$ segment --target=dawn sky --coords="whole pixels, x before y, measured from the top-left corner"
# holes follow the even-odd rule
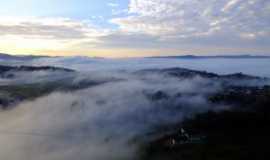
[[[102,57],[120,57],[172,55],[190,54],[203,55],[249,54],[270,55],[270,0],[14,0],[2,1],[0,2],[0,52],[4,53],[23,54],[64,55],[84,55]]]

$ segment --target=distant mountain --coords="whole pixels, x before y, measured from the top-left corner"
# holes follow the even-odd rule
[[[183,68],[167,68],[163,69],[147,69],[141,70],[136,72],[136,74],[143,75],[156,74],[160,74],[167,75],[180,78],[192,78],[196,76],[200,76],[206,78],[217,78],[220,76],[217,74],[213,73],[209,73],[205,71],[199,71]]]
[[[121,79],[111,78],[97,79],[92,79],[88,77],[83,77],[79,78],[79,74],[78,71],[70,69],[58,67],[48,66],[6,66],[0,65],[0,113],[2,109],[7,109],[11,108],[21,102],[27,100],[31,100],[42,96],[47,95],[55,91],[64,92],[69,92],[87,88],[98,85],[103,84],[109,82],[118,81]]]
[[[236,73],[232,74],[222,75],[217,74],[204,71],[200,71],[183,68],[166,68],[164,69],[147,69],[141,70],[136,72],[136,74],[142,75],[155,74],[160,74],[167,75],[180,78],[192,78],[198,76],[205,78],[213,79],[221,79],[226,80],[224,79],[235,80],[262,80],[267,78],[264,78],[248,75],[241,73]]]
[[[31,66],[4,66],[0,65],[0,74],[10,71],[16,72],[21,71],[31,72],[32,71],[61,71],[70,72],[74,72],[74,70],[63,68],[48,66],[41,66],[37,67]]]
[[[244,59],[261,58],[270,58],[270,56],[253,55],[224,55],[208,56],[204,56],[188,55],[185,55],[181,56],[163,56],[147,57],[148,58],[170,58],[187,59],[205,59],[220,58],[237,59]]]
[[[31,60],[39,58],[45,58],[49,56],[40,56],[26,55],[19,56],[17,55],[12,55],[1,53],[0,54],[0,59],[5,60]]]

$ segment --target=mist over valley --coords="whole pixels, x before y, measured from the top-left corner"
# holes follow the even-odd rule
[[[0,159],[21,160],[35,159],[46,160],[91,159],[95,160],[116,159],[149,159],[181,157],[188,159],[194,159],[202,153],[197,150],[204,149],[204,154],[213,160],[220,150],[211,151],[212,146],[207,144],[213,141],[222,148],[232,144],[240,150],[242,143],[237,141],[230,142],[229,138],[239,138],[238,134],[243,134],[252,127],[256,127],[253,123],[261,127],[268,121],[268,110],[270,92],[267,66],[270,66],[268,59],[259,59],[237,60],[240,65],[236,65],[235,60],[219,59],[195,60],[163,59],[158,58],[126,59],[106,59],[79,57],[41,57],[28,60],[15,60],[3,61],[5,65],[0,66],[0,143],[4,144],[0,150]],[[259,137],[266,134],[262,128],[256,128],[260,132],[247,134],[249,136]],[[233,70],[228,71],[215,67],[222,62]],[[230,124],[232,119],[236,126],[243,126],[243,130],[232,130],[235,126]],[[242,154],[231,149],[228,155]],[[252,121],[242,122],[246,117],[246,113]],[[256,115],[262,113],[266,115],[262,117]],[[219,140],[226,138],[228,143]],[[253,145],[253,138],[248,142]],[[215,118],[214,122],[211,118]]]

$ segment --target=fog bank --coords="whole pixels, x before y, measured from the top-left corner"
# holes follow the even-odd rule
[[[121,77],[121,81],[114,81],[79,91],[66,93],[60,92],[53,93],[47,96],[39,98],[35,100],[21,103],[14,109],[0,112],[0,143],[3,144],[0,149],[0,159],[43,160],[69,160],[78,159],[82,160],[131,159],[137,158],[137,148],[140,142],[140,138],[160,127],[173,124],[178,122],[185,118],[204,111],[225,109],[230,106],[213,106],[209,104],[206,98],[206,94],[217,92],[220,88],[219,82],[215,82],[199,77],[183,80],[172,77],[167,77],[162,75],[152,74],[142,76],[123,72],[117,74],[106,71],[107,75]],[[105,75],[92,73],[89,77],[104,78]],[[86,78],[85,74],[82,78]]]
[[[30,72],[15,72],[13,78],[0,78],[0,85],[22,85],[34,83],[55,82],[60,84],[65,82],[76,85],[84,81],[95,82],[92,86],[88,86],[81,90],[69,90],[53,92],[48,95],[20,103],[13,109],[0,112],[0,145],[0,159],[11,160],[72,160],[77,159],[81,160],[134,159],[138,158],[138,147],[144,140],[145,136],[163,126],[169,126],[180,122],[185,118],[210,110],[218,111],[231,108],[231,106],[210,103],[207,96],[221,91],[222,82],[217,79],[205,78],[198,76],[190,78],[181,78],[160,73],[138,74],[133,71],[144,69],[179,67],[201,70],[223,74],[239,72],[259,76],[270,76],[269,72],[270,64],[267,59],[236,59],[232,60],[226,59],[201,59],[197,60],[171,59],[108,59],[94,59],[78,57],[59,58],[46,58],[25,62],[4,62],[10,65],[56,66],[70,68],[78,71],[69,73],[61,71],[51,72],[46,71]],[[264,85],[258,80],[235,81],[231,84],[253,85]]]

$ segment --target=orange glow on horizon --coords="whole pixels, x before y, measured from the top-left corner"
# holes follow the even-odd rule
[[[214,55],[230,53],[235,53],[244,54],[255,53],[259,55],[264,55],[265,51],[258,52],[255,48],[236,49],[234,48],[213,48],[203,49],[195,48],[187,50],[173,49],[124,49],[120,48],[120,49],[116,48],[112,49],[88,49],[90,50],[82,49],[60,49],[62,48],[54,49],[47,49],[29,48],[31,47],[26,48],[22,48],[12,45],[5,45],[7,46],[0,45],[0,53],[4,53],[14,55],[31,55],[54,56],[86,56],[93,57],[116,58],[122,58],[143,57],[160,56],[195,55]],[[265,48],[266,51],[270,49]]]

